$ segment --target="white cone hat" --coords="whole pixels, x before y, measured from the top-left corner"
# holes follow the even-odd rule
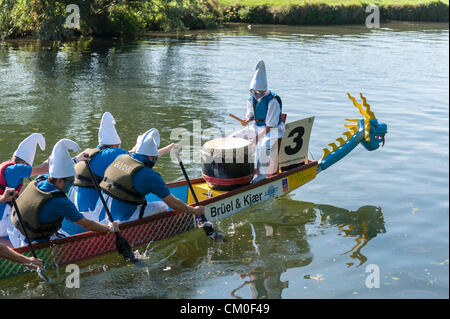
[[[17,149],[12,156],[16,156],[27,162],[31,166],[33,166],[33,163],[37,146],[38,144],[41,150],[45,150],[45,139],[41,133],[34,133],[30,135],[20,143]]]
[[[267,81],[265,65],[263,60],[261,60],[257,63],[256,68],[256,70],[251,81],[250,86],[250,90],[265,91],[269,90],[268,89],[268,85]]]
[[[158,156],[158,150],[160,143],[160,135],[158,130],[154,128],[152,128],[145,133],[141,135],[137,138],[136,149],[135,153],[144,155],[149,156]]]
[[[98,134],[98,140],[100,145],[110,145],[121,144],[121,141],[115,127],[116,122],[113,116],[109,112],[105,112],[102,117],[100,126]]]
[[[75,172],[74,165],[68,150],[79,151],[80,149],[77,143],[69,139],[60,139],[55,145],[51,154],[49,162],[49,173],[51,177],[58,178],[64,178],[74,176]]]

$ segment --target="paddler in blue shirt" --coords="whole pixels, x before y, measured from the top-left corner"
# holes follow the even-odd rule
[[[20,264],[26,265],[28,267],[36,269],[42,267],[42,260],[38,258],[30,257],[25,256],[15,251],[8,245],[0,243],[0,258],[5,258]],[[11,200],[15,198],[16,194],[13,188],[6,187],[4,193],[0,195],[0,203],[6,203],[11,202]]]
[[[66,193],[72,185],[74,179],[75,171],[73,164],[73,160],[70,156],[68,150],[79,150],[78,144],[68,139],[62,139],[56,143],[49,159],[49,175],[42,175],[37,178],[28,184],[26,188],[17,200],[17,205],[20,212],[30,239],[35,242],[43,242],[61,237],[59,232],[63,219],[68,219],[78,224],[87,230],[99,232],[111,232],[118,231],[118,221],[109,225],[105,225],[86,218],[80,214],[74,204],[66,197]],[[9,232],[10,236],[10,240],[14,247],[19,247],[27,244],[16,213],[13,208],[11,216],[11,221],[15,228]]]
[[[185,203],[172,195],[166,185],[162,177],[156,172],[153,169],[158,157],[171,150],[173,144],[158,151],[160,143],[160,136],[157,129],[152,128],[138,137],[136,145],[129,154],[121,155],[109,166],[105,172],[104,178],[100,185],[106,202],[114,219],[122,222],[139,219],[148,216],[169,210],[169,207],[177,211],[196,215],[200,215],[204,214],[204,208],[200,206],[194,207],[189,206]],[[146,195],[151,193],[158,197],[163,201],[155,201],[147,202]],[[105,214],[102,202],[99,200],[97,204],[96,210],[100,211],[101,216]]]
[[[43,151],[45,148],[45,140],[42,134],[38,133],[33,133],[26,138],[21,142],[10,160],[0,164],[0,195],[4,194],[6,189],[10,188],[14,190],[17,198],[22,188],[24,179],[27,178],[48,172],[48,160],[36,167],[32,167],[34,161],[37,144]],[[12,226],[10,221],[11,207],[12,203],[0,202],[0,243],[7,245],[9,245],[7,229]]]
[[[105,112],[102,117],[98,135],[98,140],[99,144],[96,148],[86,149],[84,152],[89,155],[91,168],[99,184],[103,180],[105,169],[119,156],[127,153],[128,151],[121,148],[121,140],[115,128],[116,123],[114,118],[109,112]],[[99,221],[98,216],[94,211],[98,198],[98,194],[93,184],[87,167],[85,161],[81,161],[75,165],[76,176],[75,174],[74,186],[70,189],[68,197],[74,203],[78,210],[87,218]],[[65,219],[63,222],[62,230],[71,235],[86,231],[82,227]]]
[[[241,120],[241,125],[246,127],[231,135],[230,137],[242,138],[250,140],[254,143],[255,149],[255,160],[257,171],[252,183],[277,173],[278,169],[278,139],[284,135],[285,129],[285,124],[282,120],[282,102],[280,97],[272,91],[268,90],[268,86],[265,66],[264,61],[261,60],[257,63],[255,71],[250,84],[250,95],[247,104],[246,120]]]

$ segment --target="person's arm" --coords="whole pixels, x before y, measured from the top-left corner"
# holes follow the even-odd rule
[[[188,205],[182,201],[171,194],[161,199],[168,205],[168,206],[175,210],[180,212],[187,213],[195,215],[203,215],[204,213],[204,207],[200,206],[192,207]]]
[[[5,258],[17,263],[25,265],[28,267],[33,268],[41,268],[42,266],[42,261],[41,259],[37,259],[33,257],[27,257],[23,255],[18,253],[12,249],[8,247],[1,245],[0,246],[0,258]]]
[[[168,153],[173,149],[171,148],[175,147],[176,143],[172,143],[167,146],[158,150],[158,156],[160,157],[167,153]]]
[[[246,119],[243,124],[242,122],[241,125],[244,126],[248,124],[248,123],[254,120],[253,106],[250,100],[248,100],[247,105]]]
[[[102,233],[111,232],[111,228],[109,225],[105,225],[89,219],[88,219],[84,217],[75,222],[75,223],[81,226],[87,230],[92,231],[98,232]],[[115,233],[119,231],[118,221],[115,221],[112,225]]]
[[[46,174],[49,172],[49,159],[48,159],[41,164],[41,165],[34,167],[32,167],[32,171],[30,177],[39,175]]]

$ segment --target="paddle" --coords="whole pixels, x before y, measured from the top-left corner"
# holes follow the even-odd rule
[[[21,227],[28,243],[33,257],[36,259],[38,259],[37,255],[35,251],[24,224],[20,211],[14,198],[12,198],[12,202],[19,221]],[[37,272],[40,277],[50,283],[51,283],[47,277],[44,272],[45,271],[43,267],[37,269]]]
[[[226,242],[226,238],[225,238],[219,233],[215,230],[211,222],[207,221],[205,215],[195,215],[196,221],[199,227],[203,228],[203,229],[208,237],[216,241]],[[181,159],[179,155],[179,148],[176,146],[174,151],[188,186],[197,206],[200,206],[199,202],[185,169]]]
[[[138,261],[135,256],[129,243],[119,232],[115,232],[116,238],[116,243],[117,251],[123,256],[126,261],[132,261],[130,262],[135,263]],[[93,184],[101,200],[104,207],[109,220],[112,224],[114,221],[107,205],[101,193],[98,183],[92,170],[89,161],[85,161]]]

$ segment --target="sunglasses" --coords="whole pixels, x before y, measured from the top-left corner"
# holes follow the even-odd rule
[[[250,92],[256,94],[261,95],[259,94],[263,94],[267,91],[262,91],[250,90]]]

